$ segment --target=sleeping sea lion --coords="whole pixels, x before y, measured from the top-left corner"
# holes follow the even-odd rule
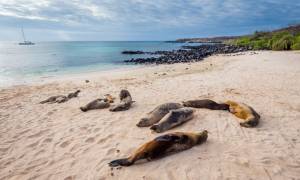
[[[97,99],[93,101],[92,101],[86,105],[82,107],[79,108],[84,112],[89,111],[87,110],[102,109],[107,108],[111,105],[110,104],[109,102],[105,102],[104,99]]]
[[[80,91],[81,90],[78,90],[73,93],[69,93],[67,96],[61,95],[53,96],[48,98],[48,99],[45,100],[40,102],[40,104],[49,103],[49,104],[56,103],[62,103],[67,101],[72,98],[77,97]]]
[[[229,105],[229,111],[237,117],[243,120],[242,121],[241,123],[240,121],[240,125],[244,127],[253,127],[259,124],[260,115],[251,107],[243,103],[240,103],[232,101],[226,101],[225,103]]]
[[[219,104],[214,101],[208,99],[205,99],[201,100],[193,100],[181,102],[183,103],[183,106],[187,107],[200,108],[204,108],[214,110],[229,110],[229,105],[227,104],[221,103],[223,104]]]
[[[109,166],[113,167],[120,166],[129,166],[133,164],[137,161],[142,159],[146,159],[149,161],[169,154],[178,152],[189,149],[196,145],[200,144],[206,141],[208,136],[208,132],[205,130],[203,131],[198,133],[184,132],[176,132],[167,134],[160,136],[159,136],[153,140],[146,143],[137,149],[130,157],[122,159],[118,159],[110,162]]]
[[[40,104],[41,104],[50,103],[48,104],[57,103],[62,103],[67,101],[68,99],[66,96],[62,95],[58,95],[56,96],[52,96],[45,100],[40,102]]]
[[[156,131],[154,132],[160,133],[168,130],[174,127],[184,123],[187,121],[191,120],[193,117],[194,110],[190,108],[181,108],[179,109],[171,110],[167,115],[163,117],[159,124],[156,124],[150,127],[150,129]]]
[[[79,108],[84,112],[85,112],[89,110],[97,109],[101,109],[108,108],[110,105],[110,103],[113,103],[115,98],[109,94],[106,94],[104,98],[100,98],[93,101],[89,103],[85,106]]]
[[[181,104],[177,103],[166,103],[158,106],[153,110],[146,115],[148,116],[143,118],[138,122],[137,126],[140,127],[145,127],[150,126],[160,121],[165,115],[169,113],[170,110],[178,109],[184,107]]]
[[[118,111],[124,111],[129,109],[134,102],[133,100],[132,102],[132,98],[128,90],[121,90],[120,94],[119,95],[120,99],[120,103],[116,105],[109,109],[109,110],[113,112]]]

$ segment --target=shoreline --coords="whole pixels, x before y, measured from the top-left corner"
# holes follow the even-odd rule
[[[101,70],[91,70],[87,72],[78,72],[64,73],[57,75],[40,76],[38,75],[33,76],[28,80],[26,82],[13,84],[11,85],[4,85],[0,86],[0,90],[3,89],[10,89],[16,87],[23,86],[27,86],[44,85],[46,84],[59,82],[66,81],[70,81],[75,79],[77,80],[84,81],[87,79],[94,78],[98,76],[102,76],[100,77],[106,76],[107,73],[112,74],[119,74],[126,73],[132,71],[137,71],[145,69],[145,70],[160,67],[168,67],[168,66],[172,67],[172,64],[131,64],[129,63],[128,65],[120,66],[115,69]],[[195,64],[196,65],[201,64],[212,57],[225,56],[234,56],[244,54],[251,54],[257,52],[255,51],[248,51],[246,52],[242,52],[227,54],[221,54],[209,56],[199,61],[174,63],[176,65],[191,65]]]
[[[300,121],[300,51],[281,52],[267,51],[259,51],[254,54],[250,52],[236,54],[211,56],[199,62],[157,65],[136,68],[125,71],[103,72],[66,77],[40,84],[15,86],[0,90],[0,142],[0,179],[105,179],[169,179],[176,180],[201,178],[206,179],[296,179],[300,177]],[[142,162],[126,168],[112,169],[107,164],[112,160],[125,157],[142,144],[160,135],[152,132],[147,128],[139,128],[135,125],[143,116],[158,105],[163,103],[206,98],[219,102],[230,100],[242,102],[252,106],[261,116],[260,124],[255,128],[241,128],[234,116],[227,112],[202,109],[195,109],[195,117],[190,121],[166,132],[187,131],[196,132],[206,129],[210,132],[206,143],[182,152],[146,163]],[[108,93],[117,97],[121,89],[128,89],[135,102],[128,111],[118,112],[111,112],[106,109],[100,110],[95,110],[84,113],[80,111],[79,107]],[[66,94],[78,89],[82,91],[79,96],[61,104],[38,104],[43,100],[54,95]],[[87,78],[90,82],[86,83]]]

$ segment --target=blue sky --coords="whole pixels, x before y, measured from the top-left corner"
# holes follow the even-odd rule
[[[20,28],[23,26],[28,39],[35,41],[59,41],[92,40],[170,40],[178,38],[191,37],[200,37],[226,35],[234,35],[247,34],[257,30],[269,30],[275,28],[282,27],[291,24],[300,23],[300,0],[0,0],[0,41],[17,41],[21,40]]]

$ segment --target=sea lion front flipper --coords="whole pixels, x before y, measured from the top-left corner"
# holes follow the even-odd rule
[[[109,164],[110,167],[125,166],[129,166],[133,164],[133,162],[129,161],[128,158],[123,158],[125,159],[119,159],[111,161]]]

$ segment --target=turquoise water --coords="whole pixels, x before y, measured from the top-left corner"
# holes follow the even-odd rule
[[[179,47],[185,44],[176,43],[156,42],[152,42],[146,41],[148,42],[41,42],[31,46],[21,46],[16,43],[8,42],[0,42],[0,86],[16,84],[25,84],[33,78],[64,75],[67,74],[100,71],[132,66],[124,63],[123,60],[140,57],[150,56],[148,55],[125,55],[121,54],[122,51],[127,50],[158,51],[156,50],[171,50],[181,48]]]

